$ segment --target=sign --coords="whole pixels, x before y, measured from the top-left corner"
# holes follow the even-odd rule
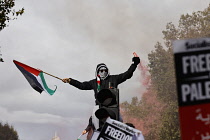
[[[134,140],[144,140],[144,138],[141,132],[142,131],[140,131],[125,124],[121,122],[114,120],[110,118],[108,118],[105,123],[100,133],[97,137],[97,139],[94,136],[94,139],[92,138],[91,140],[133,140],[135,136],[136,139]]]
[[[176,71],[177,89],[179,109],[180,122],[181,130],[181,134],[182,140],[210,140],[210,81],[210,38],[197,38],[199,39],[177,40],[173,42],[174,50],[175,65]]]
[[[99,131],[94,131],[93,135],[91,139],[92,140],[96,140],[98,137],[100,133]]]

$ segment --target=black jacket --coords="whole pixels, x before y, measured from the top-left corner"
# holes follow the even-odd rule
[[[120,84],[128,79],[130,79],[132,76],[134,71],[136,70],[137,66],[138,65],[132,64],[131,65],[127,71],[123,73],[116,75],[109,75],[106,79],[102,80],[101,81],[101,89],[105,89],[109,88],[109,87],[110,82],[112,86],[116,88],[117,88],[119,84]],[[95,98],[97,94],[97,80],[95,79],[89,81],[81,82],[71,78],[70,85],[71,85],[78,88],[78,89],[85,90],[94,90],[95,94]]]

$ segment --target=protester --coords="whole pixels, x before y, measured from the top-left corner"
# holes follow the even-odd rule
[[[73,86],[79,89],[84,90],[94,90],[95,95],[94,93],[95,99],[96,99],[97,94],[100,90],[105,89],[107,89],[111,87],[113,88],[117,88],[119,84],[123,83],[124,82],[128,79],[129,79],[133,76],[133,72],[136,70],[137,66],[140,62],[140,59],[136,53],[134,53],[134,57],[132,59],[132,63],[126,72],[120,74],[114,75],[110,75],[110,72],[106,64],[102,63],[98,64],[96,68],[95,76],[97,76],[93,79],[88,81],[81,82],[72,78],[66,78],[61,80],[65,83],[68,83]],[[88,125],[89,126],[91,126],[92,125],[94,129],[99,129],[96,127],[100,125],[93,123],[92,122],[98,122],[95,120],[97,119],[94,115],[89,119],[93,121]],[[95,104],[98,105],[99,105],[99,101],[95,100]],[[87,133],[89,129],[83,131],[83,134]],[[122,121],[121,115],[120,117],[121,121]]]

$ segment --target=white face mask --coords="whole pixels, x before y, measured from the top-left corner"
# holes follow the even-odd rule
[[[100,68],[98,74],[100,77],[101,79],[102,77],[102,79],[107,77],[108,73],[108,69],[105,68],[105,67],[101,67],[103,68]]]

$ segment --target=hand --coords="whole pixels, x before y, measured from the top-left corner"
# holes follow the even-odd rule
[[[134,56],[132,59],[132,60],[136,66],[137,65],[140,63],[140,59],[138,55],[134,52],[133,54]]]
[[[82,133],[82,135],[86,134],[87,132],[85,129]]]
[[[70,83],[70,78],[66,78],[61,80],[64,82],[65,83]]]
[[[139,57],[136,53],[135,51],[134,54],[133,52],[134,57]]]

